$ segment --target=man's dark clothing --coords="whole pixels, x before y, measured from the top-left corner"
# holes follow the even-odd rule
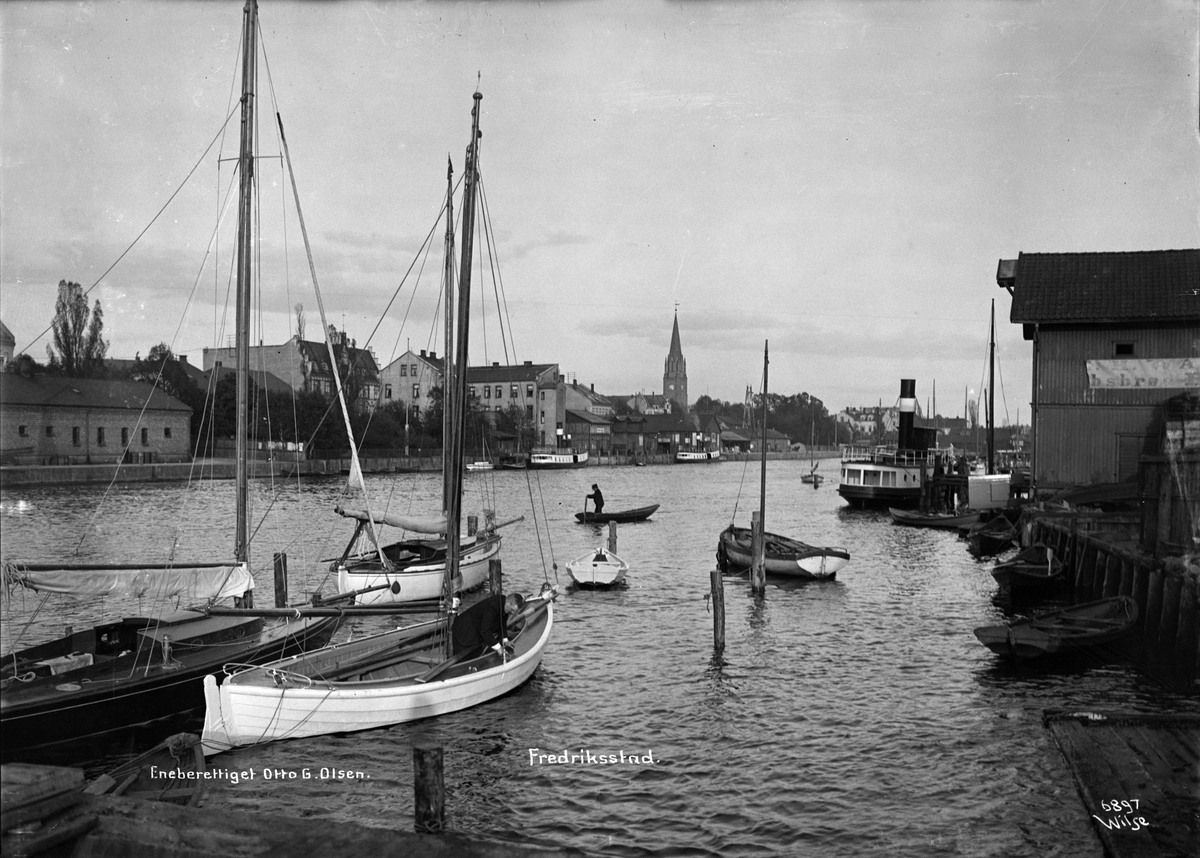
[[[587,499],[594,501],[594,512],[597,514],[601,514],[604,506],[604,499],[599,487],[595,488],[593,493],[587,495]]]
[[[505,596],[496,594],[484,598],[468,607],[454,620],[452,632],[453,644],[453,651],[455,655],[477,649],[481,651],[501,642],[505,636],[505,621],[504,616]]]

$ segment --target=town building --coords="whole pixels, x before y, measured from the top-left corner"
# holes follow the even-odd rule
[[[0,321],[0,372],[2,372],[7,364],[13,360],[16,344],[15,337],[12,333],[2,321]]]
[[[428,409],[432,403],[430,396],[431,391],[443,388],[444,359],[438,357],[436,352],[422,349],[417,352],[410,349],[390,363],[380,371],[381,395],[380,404],[385,406],[398,402],[414,416]]]
[[[1200,389],[1200,249],[1151,251],[1067,253],[1020,253],[1016,259],[1000,259],[996,282],[1012,295],[1010,322],[1022,325],[1024,338],[1032,343],[1032,477],[1035,487],[1047,488],[1121,482],[1136,477],[1142,455],[1161,453],[1164,435],[1164,408],[1171,398]]]
[[[336,395],[336,383],[328,347],[325,342],[313,342],[294,336],[284,344],[252,346],[248,349],[251,372],[268,372],[282,380],[295,392],[315,392],[327,397]],[[333,348],[348,403],[355,408],[373,411],[380,399],[380,372],[372,350],[358,348],[344,332],[330,330]],[[205,371],[212,370],[218,363],[227,368],[237,369],[237,348],[224,348],[204,348],[203,353],[203,367]]]
[[[16,360],[0,374],[0,460],[7,464],[42,465],[179,462],[191,459],[190,407],[145,382],[65,377],[33,372],[32,360]]]

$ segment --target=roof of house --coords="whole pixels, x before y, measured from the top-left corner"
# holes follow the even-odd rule
[[[557,364],[535,364],[528,362],[520,365],[499,365],[495,363],[489,366],[469,366],[467,370],[467,383],[483,384],[488,383],[536,382],[543,374],[556,369]]]
[[[566,409],[566,423],[584,423],[598,425],[610,425],[612,422],[610,418],[585,411],[580,411],[572,409]]]
[[[278,393],[289,395],[293,394],[293,388],[274,374],[264,371],[252,371],[249,375],[250,379],[259,390],[264,389],[269,393]],[[219,365],[212,370],[202,373],[196,382],[201,391],[209,389],[209,377],[212,372],[216,372],[216,382],[229,375],[235,374],[235,368]]]
[[[2,321],[0,321],[0,345],[6,345],[15,349],[15,337],[12,333]]]
[[[343,350],[346,354],[345,359],[353,364],[365,375],[369,377],[378,375],[379,369],[373,353],[366,349],[360,349],[349,344],[344,335],[333,341],[333,350],[338,359],[342,360]],[[318,366],[320,372],[329,373],[329,346],[324,342],[293,339],[297,340],[297,349]]]
[[[997,279],[1001,286],[1011,285],[1014,291],[1009,319],[1014,323],[1090,323],[1200,320],[1200,249],[1153,251],[1068,253],[1020,253],[1015,263],[1015,271],[1006,272],[1003,260]]]
[[[27,376],[17,373],[0,373],[0,407],[24,406],[49,407],[99,408],[142,410],[191,412],[190,408],[182,402],[144,382],[104,379],[89,379],[50,375],[39,373]]]

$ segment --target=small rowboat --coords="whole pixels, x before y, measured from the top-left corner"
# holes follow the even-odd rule
[[[612,586],[623,580],[629,568],[628,563],[611,552],[603,548],[598,548],[594,551],[590,551],[567,563],[566,568],[575,584],[582,588],[603,588]]]
[[[1128,596],[1119,596],[1076,605],[1046,613],[1008,625],[987,626],[974,629],[975,636],[991,650],[1006,657],[1021,659],[1076,653],[1115,642],[1132,629],[1137,620],[1138,610],[1136,602]]]
[[[850,561],[850,555],[844,548],[814,546],[785,536],[765,532],[764,562],[767,573],[778,576],[812,579],[830,579]],[[751,565],[753,556],[751,530],[730,525],[720,534],[717,552],[718,562],[721,568],[748,569]]]
[[[1053,550],[1040,543],[1024,549],[1012,559],[998,564],[993,568],[992,573],[1001,589],[1015,596],[1028,593],[1045,592],[1057,588],[1064,580],[1064,565],[1053,555]]]
[[[956,529],[970,526],[979,522],[980,514],[978,510],[968,510],[963,512],[945,513],[926,512],[889,508],[889,512],[895,524],[918,527],[926,527],[948,529]]]
[[[970,527],[966,534],[969,551],[975,556],[980,557],[993,556],[1002,552],[1014,544],[1017,537],[1017,530],[1015,525],[1006,515],[1000,514]]]
[[[638,522],[646,520],[659,508],[659,503],[648,506],[628,510],[598,513],[587,511],[574,514],[578,522],[585,523],[599,523],[616,522],[621,523]]]

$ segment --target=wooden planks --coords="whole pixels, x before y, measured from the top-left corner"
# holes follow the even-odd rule
[[[82,801],[83,771],[26,764],[12,764],[0,767],[0,850],[4,856],[33,856],[78,837],[96,825],[96,816],[80,812],[78,806]]]
[[[1127,713],[1088,713],[1047,711],[1043,719],[1072,772],[1085,806],[1109,858],[1161,858],[1166,855],[1193,858],[1197,853],[1200,831],[1200,715],[1143,715]]]

